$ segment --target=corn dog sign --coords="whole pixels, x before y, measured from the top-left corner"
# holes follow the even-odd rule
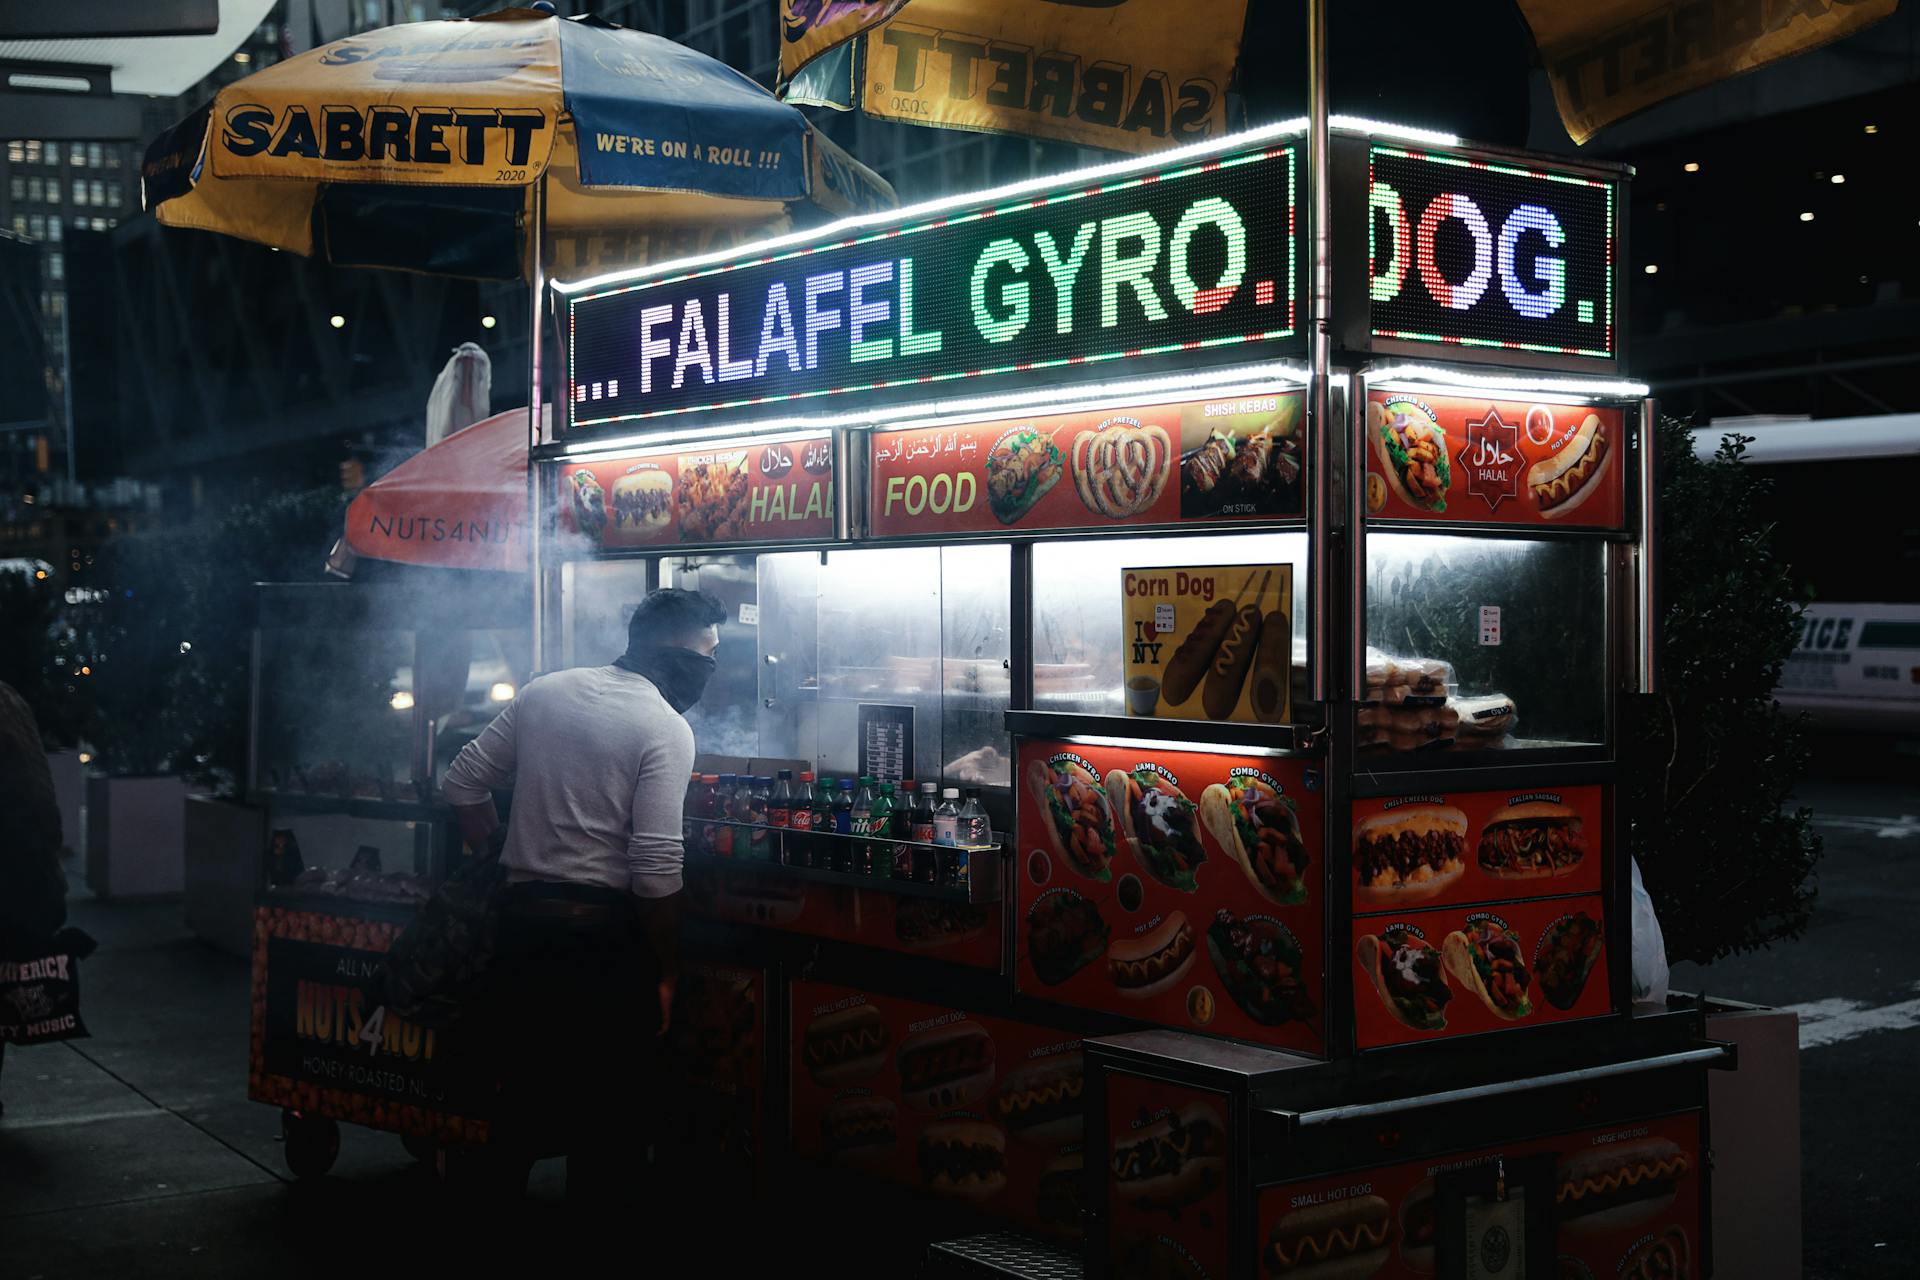
[[[1291,564],[1182,567],[1122,570],[1125,697],[1129,716],[1281,724],[1289,718],[1292,663],[1292,568]]]

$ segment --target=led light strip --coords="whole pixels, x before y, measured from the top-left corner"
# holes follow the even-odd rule
[[[1370,388],[1389,383],[1422,383],[1493,391],[1530,392],[1552,392],[1600,398],[1642,398],[1651,393],[1648,384],[1624,380],[1536,377],[1514,374],[1476,374],[1460,370],[1420,365],[1398,365],[1362,370]]]
[[[595,442],[561,454],[568,462],[591,462],[632,455],[637,448],[667,444],[691,446],[703,443],[723,444],[732,441],[750,441],[755,444],[795,443],[830,438],[831,431],[825,428],[798,431],[784,429],[782,424],[770,424],[762,428],[724,430],[712,429],[671,432],[648,436],[644,442],[632,441]]]
[[[1240,756],[1253,755],[1274,756],[1281,755],[1285,749],[1276,747],[1194,742],[1170,742],[1166,740],[1074,734],[1062,734],[1059,739],[1077,745],[1130,749],[1206,753]]]
[[[1266,382],[1305,386],[1309,376],[1300,365],[1276,362],[1074,388],[1075,401],[1061,402],[1055,389],[877,408],[857,413],[769,419],[754,423],[645,433],[608,440],[584,441],[558,455],[571,460],[617,454],[660,444],[743,438],[759,439],[782,432],[805,432],[816,436],[836,427],[863,429],[914,429],[1003,413],[1069,413],[1148,402],[1174,394]]]

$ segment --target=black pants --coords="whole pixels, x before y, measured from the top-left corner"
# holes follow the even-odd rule
[[[542,884],[510,886],[502,911],[494,959],[489,1031],[503,1081],[493,1137],[500,1149],[527,1158],[568,1155],[570,1189],[593,1195],[638,1173],[644,1162],[657,1051],[659,968],[627,894],[587,887]]]

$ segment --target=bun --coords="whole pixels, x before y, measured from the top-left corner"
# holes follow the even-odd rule
[[[1593,1148],[1559,1162],[1556,1199],[1562,1230],[1578,1232],[1609,1232],[1644,1223],[1664,1213],[1674,1203],[1678,1183],[1691,1169],[1691,1159],[1678,1145],[1664,1138],[1650,1138]]]
[[[1277,1220],[1271,1229],[1264,1259],[1268,1274],[1284,1276],[1291,1280],[1360,1280],[1375,1275],[1389,1260],[1395,1228],[1390,1208],[1382,1197],[1370,1195],[1290,1211]]]
[[[1599,416],[1589,413],[1576,433],[1563,449],[1532,466],[1528,473],[1528,488],[1543,519],[1557,519],[1577,509],[1600,487],[1598,481],[1606,473],[1611,445]],[[1565,498],[1556,503],[1543,501],[1543,488],[1550,495],[1558,483],[1573,485]],[[1571,472],[1573,478],[1562,481]]]
[[[1543,801],[1532,801],[1504,807],[1494,812],[1487,821],[1487,827],[1510,822],[1526,822],[1544,820],[1572,821],[1581,819],[1579,812],[1566,804]]]
[[[992,1124],[973,1119],[949,1119],[930,1122],[920,1135],[918,1146],[921,1169],[929,1189],[940,1196],[976,1201],[987,1199],[1003,1191],[1008,1183],[1005,1165],[1005,1135]]]
[[[1451,806],[1423,804],[1415,806],[1406,806],[1369,817],[1354,825],[1355,840],[1387,837],[1400,834],[1421,835],[1437,832],[1450,832],[1464,837],[1468,828],[1468,821],[1463,811]]]
[[[995,1050],[992,1038],[978,1022],[963,1021],[918,1032],[901,1043],[897,1056],[903,1098],[914,1108],[926,1111],[944,1111],[959,1107],[986,1092],[995,1075]]]
[[[850,1160],[857,1160],[882,1156],[897,1143],[895,1120],[897,1110],[892,1100],[876,1095],[862,1095],[839,1100],[831,1104],[822,1116],[823,1137],[828,1155]]]
[[[1224,1130],[1216,1112],[1204,1103],[1193,1103],[1134,1132],[1114,1138],[1111,1176],[1115,1193],[1140,1209],[1176,1210],[1201,1199],[1220,1185],[1225,1175]]]
[[[1134,998],[1146,998],[1174,987],[1192,966],[1198,951],[1197,939],[1184,913],[1177,910],[1168,915],[1158,926],[1143,936],[1114,941],[1109,945],[1108,974],[1121,994]]]
[[[873,1006],[862,1004],[816,1017],[806,1028],[802,1051],[809,1074],[817,1084],[828,1085],[865,1078],[877,1072],[884,1063],[889,1034],[885,1020]]]
[[[1464,812],[1451,806],[1423,803],[1373,815],[1355,824],[1353,838],[1357,898],[1368,903],[1395,907],[1432,900],[1450,888],[1465,873],[1465,840],[1468,824]],[[1370,867],[1364,855],[1374,842],[1384,843],[1403,838],[1419,839],[1438,835],[1448,841],[1448,857],[1437,868],[1423,861],[1413,870],[1413,879],[1376,883],[1378,876],[1399,874],[1386,867]]]
[[[1049,1146],[1079,1141],[1085,1128],[1082,1101],[1084,1089],[1084,1062],[1080,1051],[1044,1059],[1008,1073],[993,1101],[993,1114],[1016,1138]]]

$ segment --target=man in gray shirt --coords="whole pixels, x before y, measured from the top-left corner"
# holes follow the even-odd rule
[[[526,1158],[568,1154],[570,1194],[615,1195],[620,1171],[635,1164],[646,1137],[633,1131],[635,1088],[670,1017],[677,972],[684,802],[696,748],[683,713],[697,701],[713,671],[724,609],[704,593],[664,588],[649,594],[633,611],[627,652],[608,666],[564,670],[534,679],[449,767],[442,791],[470,848],[485,848],[501,824],[490,793],[511,787],[513,797],[501,860],[509,874],[493,964],[496,993],[490,1022],[503,1077],[495,1143]]]

